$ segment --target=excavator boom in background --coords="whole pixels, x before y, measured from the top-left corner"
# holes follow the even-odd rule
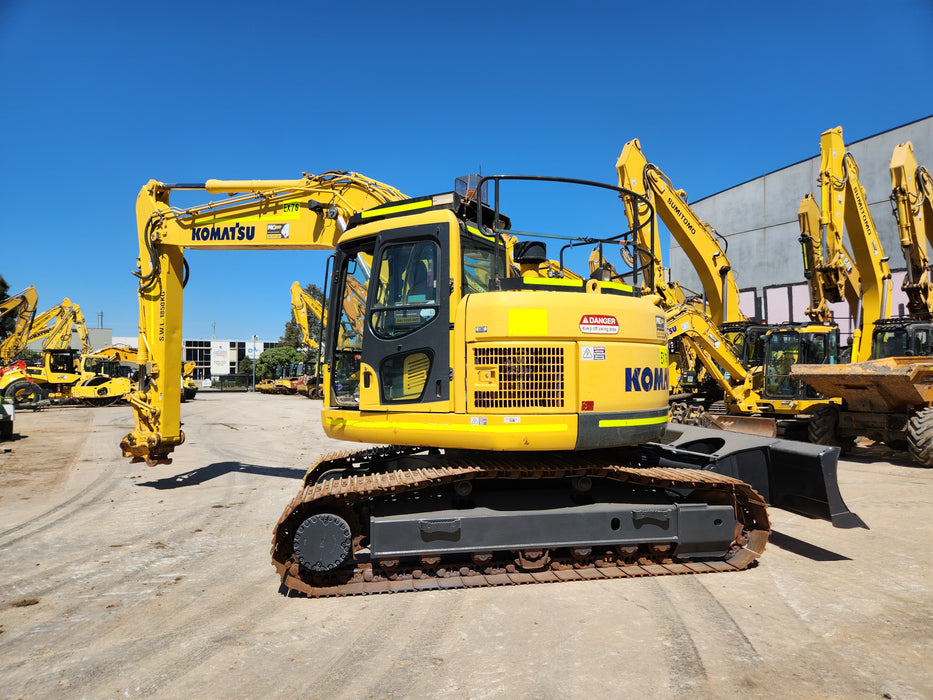
[[[872,325],[872,334],[863,333],[858,349],[861,360],[834,367],[802,365],[792,368],[792,377],[829,396],[837,397],[841,404],[820,408],[811,419],[809,431],[811,442],[850,448],[858,436],[864,436],[898,449],[907,449],[918,464],[933,467],[933,333],[927,241],[931,231],[933,182],[927,170],[916,163],[911,142],[896,145],[890,164],[892,187],[891,200],[907,268],[903,286],[912,318],[888,318],[889,302],[875,308],[863,300],[865,311],[862,330]],[[868,233],[868,245],[863,245],[863,257],[871,251],[870,267],[873,286],[881,288],[883,302],[890,284],[886,258],[874,252],[869,216],[860,231]],[[825,133],[841,141],[841,129]],[[860,192],[857,180],[845,186]],[[858,171],[849,164],[848,181]],[[853,228],[847,215],[846,224],[851,240]]]
[[[933,291],[930,278],[928,243],[933,235],[933,177],[926,168],[919,166],[914,155],[912,143],[908,142],[896,146],[890,162],[890,170],[892,181],[892,193],[890,197],[907,269],[902,288],[907,295],[910,315],[919,320],[928,321],[933,319]]]
[[[0,341],[0,367],[7,365],[24,349],[28,342],[28,334],[34,322],[38,297],[34,286],[29,286],[24,290],[0,301],[0,318],[15,313],[15,322],[14,327],[10,335]]]
[[[820,226],[824,250],[845,253],[842,241],[844,227],[848,235],[851,252],[859,275],[860,299],[857,312],[854,316],[851,357],[852,362],[867,360],[871,355],[871,330],[875,321],[890,316],[891,300],[891,272],[879,236],[868,207],[864,189],[860,183],[858,166],[853,156],[845,148],[841,126],[821,134],[821,167],[819,176],[820,194]]]
[[[806,311],[807,316],[815,323],[830,322],[834,320],[829,304],[847,301],[852,319],[858,318],[861,299],[861,285],[859,273],[853,261],[853,257],[845,247],[840,236],[833,234],[823,239],[825,228],[820,224],[821,216],[820,208],[812,194],[806,194],[802,200],[798,210],[798,220],[801,232],[799,240],[802,246],[804,265],[804,274],[810,294],[810,304]]]
[[[829,323],[768,325],[754,322],[741,311],[739,289],[725,251],[726,240],[692,210],[683,191],[675,190],[670,177],[644,157],[637,139],[626,144],[617,162],[618,180],[641,194],[657,208],[658,214],[694,266],[703,284],[704,299],[689,298],[678,283],[665,283],[656,229],[642,224],[637,230],[641,247],[655,251],[651,267],[655,284],[659,287],[660,307],[666,311],[669,337],[682,361],[681,378],[697,376],[701,367],[723,396],[720,409],[731,414],[730,427],[760,434],[775,434],[774,416],[792,417],[812,412],[828,400],[788,376],[788,366],[807,357],[813,362],[834,362],[838,352],[838,330]],[[707,405],[713,401],[708,392],[672,403],[671,419],[676,422],[699,422]],[[636,200],[625,200],[630,226],[635,227]],[[701,419],[719,424],[720,418],[714,414]],[[680,381],[684,389],[700,383]],[[672,399],[684,398],[675,394]]]
[[[500,204],[514,182],[561,190],[586,187],[637,199],[641,215],[651,216],[650,205],[636,193],[606,184],[563,178],[496,176],[480,178],[475,190],[406,198],[394,189],[353,173],[331,172],[289,181],[209,181],[198,186],[148,182],[136,199],[140,242],[140,386],[130,398],[137,426],[120,443],[128,458],[162,464],[183,441],[178,407],[184,249],[314,249],[334,251],[333,268],[324,288],[328,304],[324,343],[322,423],[327,436],[350,441],[391,445],[324,457],[309,472],[274,530],[272,560],[286,588],[312,596],[742,569],[752,564],[764,548],[769,529],[766,502],[851,528],[863,524],[843,504],[835,479],[835,450],[693,428],[673,433],[667,427],[667,329],[631,230],[595,242],[604,246],[625,246],[634,265],[615,280],[583,280],[549,264],[544,244],[533,235],[506,249],[512,227]],[[169,204],[177,188],[232,193],[228,200],[182,209]],[[550,192],[542,206],[578,210],[574,195]],[[496,198],[490,203],[478,197],[488,183]],[[361,314],[348,299],[365,303]]]

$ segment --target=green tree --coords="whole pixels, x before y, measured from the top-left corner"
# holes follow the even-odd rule
[[[253,362],[249,357],[244,356],[240,361],[237,370],[237,374],[244,375],[252,374]]]
[[[280,336],[279,341],[280,346],[297,349],[302,349],[302,344],[298,325],[291,319],[286,322],[283,336]]]
[[[0,320],[0,340],[1,340],[9,336],[12,332],[15,326],[15,315],[8,315]],[[1,274],[0,277],[0,300],[6,299],[8,295],[9,286]]]
[[[290,347],[277,347],[264,350],[256,361],[256,377],[257,381],[261,379],[274,378],[276,367],[280,365],[287,365],[304,362],[304,357],[297,349]]]

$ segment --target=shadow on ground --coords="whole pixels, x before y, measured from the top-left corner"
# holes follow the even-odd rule
[[[866,445],[858,445],[845,454],[843,459],[863,464],[869,464],[879,461],[886,461],[893,465],[919,469],[929,468],[914,461],[907,450],[897,450],[880,443],[870,443]]]
[[[301,479],[306,473],[304,469],[272,467],[248,464],[236,461],[215,463],[187,472],[173,476],[153,481],[139,483],[138,485],[163,490],[192,486],[232,473],[242,473],[291,479]]]
[[[768,545],[773,545],[781,549],[806,558],[812,561],[850,561],[851,559],[845,556],[782,533],[776,531],[772,531],[768,541]]]

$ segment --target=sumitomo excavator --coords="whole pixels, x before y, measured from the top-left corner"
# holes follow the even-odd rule
[[[635,263],[627,281],[566,277],[550,263],[540,234],[524,234],[508,254],[503,237],[516,234],[501,204],[515,183],[546,188],[538,207],[577,210],[579,188],[637,196],[613,185],[561,178],[498,175],[481,178],[476,189],[408,198],[392,188],[356,174],[334,171],[293,180],[145,184],[136,200],[139,232],[140,386],[130,398],[137,426],[121,442],[126,457],[152,465],[169,463],[172,451],[182,443],[178,392],[186,250],[316,249],[334,252],[325,290],[328,303],[324,350],[322,424],[328,437],[383,446],[326,456],[310,469],[275,527],[271,557],[286,589],[319,596],[745,569],[762,553],[769,531],[766,502],[848,527],[863,525],[844,505],[835,480],[836,449],[682,426],[667,429],[667,336],[664,316],[651,292],[642,294],[644,266]],[[642,255],[621,217],[593,223],[609,234],[598,244],[617,245],[625,239],[632,260]],[[174,207],[169,198],[177,189],[231,195],[201,206]],[[357,327],[347,315],[347,300],[362,289],[366,308]],[[485,184],[494,195],[490,203],[479,198]]]
[[[664,277],[657,230],[649,225],[641,225],[636,231],[642,248],[654,251],[650,267],[661,306],[666,312],[671,345],[680,345],[680,358],[687,358],[682,376],[696,376],[700,364],[724,397],[721,410],[737,416],[791,417],[810,413],[828,401],[807,386],[789,380],[788,367],[797,361],[834,362],[838,351],[838,329],[827,323],[793,324],[765,324],[751,322],[739,308],[740,293],[727,256],[725,239],[695,213],[682,190],[676,190],[670,178],[655,164],[648,162],[637,139],[626,144],[616,164],[620,185],[639,193],[652,203],[661,219],[696,269],[703,287],[703,301],[691,298],[677,282],[667,282]],[[672,403],[672,421],[696,422],[709,399],[704,402],[676,401]],[[732,422],[743,421],[744,430],[775,431],[774,422],[732,417]],[[630,226],[634,227],[633,214],[639,205],[630,198],[626,205]],[[682,382],[684,389],[693,386]]]
[[[916,462],[925,466],[933,466],[933,330],[927,242],[933,231],[933,180],[928,171],[917,163],[911,142],[896,145],[890,163],[892,190],[890,197],[907,269],[902,289],[907,293],[910,318],[889,318],[890,273],[879,244],[873,245],[874,226],[864,204],[864,195],[857,179],[858,172],[850,155],[846,154],[846,192],[862,196],[851,203],[846,199],[845,222],[850,237],[867,236],[868,244],[861,244],[864,260],[856,260],[864,280],[866,268],[875,291],[875,304],[870,305],[865,294],[861,340],[853,350],[853,363],[832,368],[803,365],[794,368],[792,375],[818,390],[841,400],[841,405],[821,408],[810,423],[810,438],[814,443],[840,446],[847,450],[859,435],[883,442],[896,449],[907,449]],[[824,139],[834,139],[833,144],[841,149],[841,128],[824,133]],[[828,179],[838,191],[843,188],[834,177]],[[873,325],[871,336],[865,331]],[[855,349],[861,353],[856,361]]]

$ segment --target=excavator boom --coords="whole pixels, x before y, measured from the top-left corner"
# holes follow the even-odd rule
[[[616,166],[620,186],[644,195],[656,209],[658,215],[687,256],[700,278],[710,317],[716,325],[728,322],[747,320],[739,307],[740,294],[725,249],[725,240],[707,223],[701,220],[688,204],[685,193],[675,189],[671,181],[656,165],[649,163],[641,151],[640,142],[636,139],[625,144]],[[660,241],[654,227],[640,226],[637,231],[641,248],[654,252],[653,271],[654,283],[667,309],[679,306],[687,295],[677,284],[664,282]],[[636,213],[638,222],[650,222],[645,205],[632,198],[624,197],[630,224],[635,229]]]
[[[902,287],[908,298],[908,306],[911,316],[920,320],[933,320],[933,290],[931,284],[927,244],[933,234],[933,176],[916,162],[911,141],[895,146],[890,163],[892,186],[891,201],[907,270]]]
[[[16,319],[12,333],[5,339],[0,340],[0,366],[9,364],[17,354],[21,352],[28,342],[28,334],[34,322],[38,297],[34,286],[29,286],[24,290],[8,297],[0,302],[0,317],[15,313]]]
[[[891,304],[891,272],[876,228],[868,208],[864,189],[860,183],[857,163],[851,154],[846,151],[841,127],[836,127],[821,134],[821,167],[819,177],[821,200],[820,226],[827,250],[842,251],[843,229],[847,232],[854,261],[859,273],[861,290],[859,310],[855,317],[855,326],[853,332],[851,361],[856,362],[869,359],[871,354],[871,329],[876,320],[889,317]]]

